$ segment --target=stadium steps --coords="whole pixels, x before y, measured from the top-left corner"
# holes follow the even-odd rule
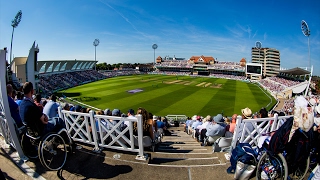
[[[275,107],[276,112],[277,111],[281,111],[284,105],[285,99],[281,98],[279,98],[279,102],[277,106],[278,107]]]
[[[164,136],[161,143],[159,143],[156,152],[151,152],[151,156],[149,161],[149,165],[154,166],[179,167],[205,167],[209,166],[209,167],[218,165],[227,166],[228,164],[224,156],[225,153],[212,153],[212,146],[203,146],[193,138],[189,135],[183,132],[183,127],[173,127],[169,128],[172,134],[171,136]]]

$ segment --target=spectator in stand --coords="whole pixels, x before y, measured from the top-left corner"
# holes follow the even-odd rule
[[[12,98],[12,96],[13,88],[11,84],[9,84],[6,86],[8,99],[9,107],[11,115],[11,116],[15,122],[15,123],[19,129],[21,126],[22,128],[23,124],[21,118],[19,114],[19,106]]]
[[[184,132],[188,132],[188,127],[191,121],[191,118],[189,117],[187,117],[187,119],[184,125]]]
[[[137,115],[141,115],[142,117],[142,126],[143,136],[149,136],[153,141],[154,139],[153,128],[153,120],[149,118],[149,114],[145,109],[140,107],[137,111]],[[133,128],[135,136],[136,135],[138,135],[138,131],[137,122],[134,122]]]
[[[259,117],[262,118],[267,118],[268,116],[268,112],[265,107],[264,107],[260,109],[259,113]]]
[[[23,99],[23,93],[20,91],[18,91],[17,94],[17,99],[15,101],[18,105],[19,107]]]
[[[57,97],[55,95],[51,95],[49,102],[45,105],[43,109],[43,113],[47,115],[49,119],[50,118],[57,117],[58,115],[58,104],[56,102]]]
[[[149,118],[152,119],[153,124],[153,128],[154,132],[157,132],[158,128],[157,127],[156,119],[154,119],[153,114],[149,112]]]
[[[14,101],[16,100],[17,91],[14,89],[13,88],[12,95],[11,96]]]
[[[58,118],[53,118],[49,120],[47,116],[39,110],[39,109],[34,103],[33,98],[32,100],[32,95],[34,92],[33,88],[33,84],[30,82],[26,82],[23,87],[23,90],[25,97],[21,103],[20,108],[20,114],[21,118],[26,124],[28,133],[32,136],[42,136],[50,132],[56,132],[65,127],[65,125],[62,119]]]
[[[252,112],[250,108],[247,107],[241,110],[242,114],[242,119],[252,119]],[[254,130],[254,127],[252,123],[247,123],[246,127],[247,129],[246,131],[245,129],[245,134],[247,135]],[[239,134],[241,134],[243,129],[244,123],[242,123],[240,127],[240,131]]]
[[[110,109],[106,108],[108,109],[105,109],[104,114],[108,116],[112,116],[112,111],[111,113]]]
[[[197,125],[202,125],[201,118],[202,117],[198,116],[197,115],[196,120],[192,125],[192,129],[194,130],[199,126]]]
[[[70,109],[70,105],[67,103],[62,103],[61,106],[63,110],[65,110],[69,111]]]
[[[46,100],[45,99],[42,103],[43,107],[45,107],[45,105],[46,105],[48,101]]]
[[[206,118],[205,119],[204,117],[203,124],[198,126],[196,130],[196,136],[199,141],[199,142],[203,142],[204,139],[202,138],[201,133],[202,130],[206,129],[206,127],[211,121],[212,123],[212,117],[209,115],[208,114]]]
[[[135,117],[134,110],[133,109],[129,109],[127,113],[128,118],[134,118]],[[127,126],[129,126],[130,121],[126,121],[123,123]]]
[[[234,132],[236,125],[237,118],[237,114],[233,114],[230,125],[229,130],[231,133],[235,133]]]
[[[207,124],[206,129],[203,129],[201,132],[202,136],[205,138],[209,136],[224,136],[225,132],[225,128],[224,119],[222,115],[221,114],[217,114],[217,116],[215,116],[211,122]],[[206,144],[202,143],[200,144],[203,146]]]
[[[43,106],[41,102],[41,97],[42,99],[41,94],[36,94],[34,101],[35,104],[37,105],[41,112],[43,112]]]

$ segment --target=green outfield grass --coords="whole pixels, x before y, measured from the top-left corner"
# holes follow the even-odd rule
[[[270,98],[257,86],[253,84],[240,81],[205,77],[174,76],[166,75],[136,75],[132,76],[124,76],[111,78],[79,86],[60,92],[67,96],[86,104],[102,109],[112,109],[117,108],[126,113],[129,108],[136,110],[139,107],[143,107],[155,115],[163,116],[170,114],[181,114],[189,116],[198,115],[206,116],[207,115],[215,115],[222,112],[226,115],[230,116],[235,113],[239,114],[243,108],[248,107],[254,112],[258,111],[263,107],[270,103]],[[141,92],[131,93],[127,91],[141,89]],[[272,98],[271,108],[277,101]]]

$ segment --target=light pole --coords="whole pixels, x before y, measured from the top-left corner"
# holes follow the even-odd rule
[[[10,60],[9,69],[7,71],[7,80],[10,81],[11,81],[11,76],[12,72],[11,74],[12,58],[12,44],[13,40],[14,30],[19,24],[21,20],[22,15],[22,11],[20,10],[19,10],[15,17],[11,22],[11,26],[13,27],[11,40],[10,53]]]
[[[309,88],[311,80],[312,72],[311,62],[310,53],[310,39],[309,41],[310,32],[309,28],[307,24],[303,19],[301,22],[301,29],[303,34],[308,37],[308,45],[309,65],[310,70],[309,79],[307,87],[305,91],[305,95],[306,97],[309,89]]]
[[[95,47],[95,71],[96,69],[96,48],[99,44],[100,43],[99,39],[95,39],[93,43],[93,44]]]
[[[159,48],[158,47],[158,45],[157,44],[153,44],[152,47],[154,50],[154,66],[155,64],[155,49]]]
[[[22,11],[20,10],[19,10],[15,17],[11,22],[12,22],[11,25],[13,27],[11,40],[10,55],[10,65],[11,67],[12,57],[12,44],[13,40],[14,30],[19,24],[21,20],[22,15]]]
[[[256,44],[256,48],[258,49],[259,53],[259,64],[260,62],[260,51],[262,44],[260,41],[257,41]]]
[[[301,22],[301,29],[303,34],[308,37],[308,44],[309,58],[309,68],[311,68],[311,64],[310,51],[310,42],[309,38],[310,34],[310,31],[307,24],[303,19]]]

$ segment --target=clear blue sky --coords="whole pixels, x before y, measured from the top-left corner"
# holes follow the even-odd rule
[[[13,53],[15,57],[27,56],[32,43],[36,41],[40,49],[39,60],[94,60],[94,49],[93,42],[95,38],[101,39],[97,51],[97,58],[98,62],[116,63],[153,62],[154,51],[151,46],[155,43],[159,45],[155,53],[156,57],[165,55],[188,58],[194,55],[212,56],[220,61],[232,61],[239,62],[243,57],[251,61],[251,48],[255,46],[255,41],[262,41],[262,47],[268,47],[280,50],[281,56],[281,67],[287,68],[300,67],[305,67],[309,64],[308,53],[308,38],[301,33],[301,20],[305,20],[308,24],[311,31],[310,42],[312,64],[315,70],[314,74],[320,75],[320,0],[272,0],[268,1],[248,0],[206,0],[202,1],[162,0],[53,0],[0,0],[0,47],[10,47],[10,42],[12,30],[11,21],[20,9],[23,13],[21,22],[15,30],[13,45]]]

